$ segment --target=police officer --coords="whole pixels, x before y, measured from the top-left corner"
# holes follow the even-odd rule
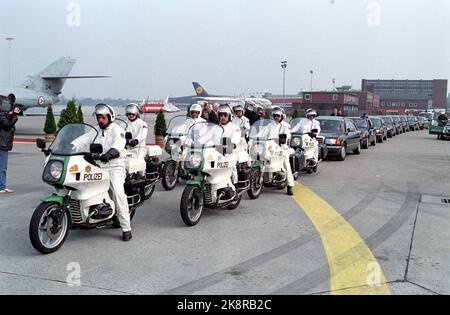
[[[233,119],[233,123],[234,123],[242,128],[245,132],[245,137],[248,137],[249,132],[250,128],[250,123],[249,119],[245,116],[244,115],[244,109],[242,105],[237,105],[233,107],[233,111],[235,115],[235,117]]]
[[[126,106],[125,112],[128,119],[128,125],[126,131],[132,133],[132,140],[129,141],[128,145],[134,148],[133,151],[137,153],[140,158],[145,158],[147,154],[146,145],[146,140],[148,132],[148,127],[146,122],[140,118],[140,112],[139,107],[136,103],[131,103]]]
[[[315,147],[315,159],[316,163],[318,160],[318,152],[319,154],[318,145],[319,145],[316,139],[316,136],[319,135],[321,131],[320,122],[315,119],[317,116],[317,112],[313,109],[308,109],[306,112],[306,116],[307,120],[302,119],[298,125],[294,126],[294,127],[291,132],[296,132],[294,131],[300,130],[304,133],[308,133],[311,138],[313,138],[314,143]],[[311,131],[314,130],[314,129],[318,131],[314,133]]]
[[[229,105],[221,105],[218,110],[219,124],[224,130],[223,135],[222,133],[222,138],[226,138],[230,139],[235,148],[237,147],[241,140],[241,134],[240,127],[232,123],[232,113],[231,109]],[[230,159],[230,161],[233,167],[232,179],[234,185],[238,182],[237,167],[236,167],[238,159],[236,152],[232,152],[234,153],[225,155]]]
[[[122,237],[123,241],[128,241],[132,239],[130,216],[128,203],[124,188],[126,173],[125,165],[123,160],[120,156],[126,145],[125,134],[125,130],[116,124],[113,123],[116,116],[114,109],[110,106],[105,104],[98,104],[95,108],[94,114],[97,120],[98,124],[95,129],[72,142],[73,145],[77,147],[92,143],[102,144],[103,148],[103,153],[99,158],[101,162],[100,167],[108,171],[110,176],[110,186],[115,204],[118,217],[123,233]]]

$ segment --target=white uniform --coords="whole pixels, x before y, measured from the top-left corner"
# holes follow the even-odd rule
[[[128,121],[128,126],[126,131],[131,133],[132,135],[132,139],[135,139],[139,141],[137,145],[131,150],[136,153],[139,157],[144,158],[147,154],[146,145],[146,141],[148,132],[148,128],[147,123],[143,120],[139,118],[135,119],[137,120],[132,121]]]
[[[281,123],[275,122],[277,121],[272,121],[264,130],[268,139],[278,139],[280,134],[286,134],[287,137],[286,144],[281,145],[282,150],[283,148],[284,161],[283,165],[286,171],[286,176],[287,186],[293,187],[294,183],[294,180],[290,163],[289,159],[290,157],[290,150],[289,146],[291,135],[291,128],[289,124],[282,120]]]
[[[109,172],[111,182],[110,187],[113,194],[113,199],[115,203],[120,224],[123,232],[131,231],[131,227],[129,209],[127,198],[124,190],[124,186],[126,175],[125,165],[122,158],[116,158],[107,163],[99,162],[99,166]],[[93,130],[78,138],[71,143],[78,148],[85,146],[89,146],[92,143],[101,144],[103,147],[103,154],[107,152],[112,148],[121,153],[125,148],[126,143],[125,134],[125,130],[116,124],[112,123],[104,130],[97,126],[95,128],[99,135]]]
[[[248,118],[244,116],[240,117],[236,117],[238,116],[234,117],[232,122],[237,125],[244,129],[245,131],[246,136],[248,136],[250,128],[250,122]]]
[[[225,125],[220,125],[224,130],[223,135],[222,133],[222,138],[229,138],[231,139],[231,143],[235,145],[237,149],[241,141],[241,131],[239,126],[231,122]],[[229,158],[233,168],[233,182],[235,185],[238,181],[237,169],[236,165],[238,160],[238,156],[237,152],[233,152],[233,154],[227,154],[226,157]]]
[[[313,129],[317,129],[318,131],[315,135],[319,135],[321,131],[320,122],[315,119],[311,120],[307,118],[304,118],[306,119],[302,119],[292,130],[292,133],[296,132],[303,133],[310,133]],[[314,156],[316,163],[318,160],[318,156],[319,152],[318,147],[318,142],[314,137],[313,140],[315,147]]]

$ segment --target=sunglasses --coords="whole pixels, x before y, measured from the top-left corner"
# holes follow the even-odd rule
[[[219,113],[218,117],[219,116],[220,117],[224,116],[228,117],[228,114],[226,113]]]
[[[281,115],[275,114],[273,116],[274,118],[279,117],[281,117]]]

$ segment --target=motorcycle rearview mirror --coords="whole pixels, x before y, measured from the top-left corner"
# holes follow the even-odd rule
[[[39,138],[37,139],[36,140],[36,145],[39,149],[44,150],[45,150],[46,146],[46,143],[44,139]]]
[[[100,144],[91,144],[90,147],[90,152],[94,154],[102,154],[103,150],[103,146]]]
[[[279,145],[283,145],[287,143],[287,134],[280,134],[279,137]]]
[[[131,140],[133,138],[131,132],[126,132],[125,137],[126,140]]]

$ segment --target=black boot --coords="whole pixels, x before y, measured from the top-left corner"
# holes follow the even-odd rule
[[[122,240],[125,241],[130,241],[132,239],[132,235],[131,231],[126,231],[128,232],[123,232]]]
[[[293,187],[291,186],[287,186],[287,195],[292,196],[293,194]]]

